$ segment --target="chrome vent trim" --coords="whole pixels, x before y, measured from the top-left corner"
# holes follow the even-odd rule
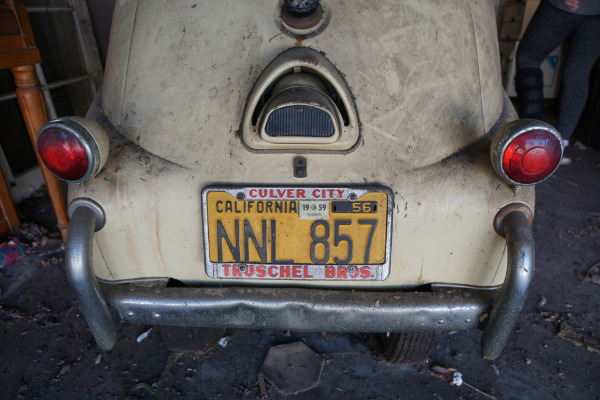
[[[241,137],[246,149],[264,152],[307,151],[344,152],[353,150],[359,141],[359,122],[355,104],[352,98],[350,89],[333,64],[318,51],[304,47],[295,47],[285,51],[274,59],[263,71],[256,83],[248,98],[241,125]],[[265,126],[270,115],[280,108],[295,105],[314,106],[330,115],[334,129],[334,134],[327,136],[320,135],[313,133],[305,136],[297,135],[272,135],[265,132]],[[281,79],[299,72],[306,75],[314,75],[324,82],[332,92],[324,94],[333,107],[326,107],[319,103],[291,100],[284,104],[267,109],[269,101],[275,97],[274,88]]]

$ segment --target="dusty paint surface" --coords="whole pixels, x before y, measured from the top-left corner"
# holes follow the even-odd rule
[[[95,235],[94,266],[97,276],[105,280],[169,277],[192,283],[220,283],[205,273],[201,189],[214,184],[259,185],[381,185],[393,191],[391,267],[389,278],[381,282],[355,282],[352,286],[409,287],[425,283],[438,282],[484,286],[501,284],[505,272],[504,240],[493,231],[492,221],[497,211],[509,203],[522,202],[533,208],[534,194],[532,187],[517,190],[501,181],[492,170],[488,154],[491,132],[503,109],[503,92],[501,87],[492,6],[489,2],[426,2],[420,1],[351,3],[342,1],[327,5],[330,19],[323,33],[302,40],[302,45],[322,52],[343,75],[355,100],[361,127],[359,142],[352,151],[342,154],[305,153],[308,177],[301,179],[293,177],[293,153],[253,153],[243,146],[238,131],[248,93],[267,64],[284,50],[295,46],[297,40],[279,31],[277,1],[167,4],[124,0],[117,5],[109,54],[102,100],[88,114],[105,126],[111,137],[111,155],[102,173],[93,181],[71,191],[70,197],[92,197],[107,211],[107,225]],[[312,281],[311,286],[348,286],[348,283]],[[517,117],[509,104],[502,117],[507,121]],[[282,284],[261,279],[246,283],[264,285]]]
[[[402,169],[421,167],[437,162],[473,142],[490,129],[499,116],[502,108],[502,93],[493,8],[489,2],[454,1],[434,2],[412,0],[399,2],[378,1],[364,2],[358,8],[354,1],[338,1],[329,5],[331,16],[328,26],[321,34],[304,40],[302,44],[325,54],[344,76],[356,101],[364,139],[370,145],[356,156],[362,159],[388,148],[393,148],[395,164]],[[246,99],[262,70],[279,54],[297,44],[296,39],[280,33],[278,1],[266,0],[247,2],[223,1],[216,3],[179,2],[175,5],[155,1],[138,4],[133,0],[123,0],[116,6],[114,27],[103,92],[105,111],[113,125],[124,135],[154,154],[193,168],[200,155],[221,155],[233,150],[222,137],[239,126]]]
[[[223,170],[210,181],[199,171],[179,166],[152,155],[122,137],[104,120],[105,125],[111,134],[112,154],[99,178],[72,191],[71,197],[92,197],[104,207],[107,215],[107,225],[95,235],[102,257],[94,256],[95,273],[102,279],[114,280],[167,276],[186,281],[216,281],[207,277],[204,266],[204,247],[202,232],[201,189],[210,183],[238,184],[248,181],[255,185],[322,183],[333,184],[360,182],[372,182],[390,187],[394,194],[391,265],[390,278],[376,284],[382,287],[403,287],[430,282],[460,283],[478,285],[497,285],[504,280],[504,240],[493,231],[492,221],[497,211],[505,205],[514,202],[523,202],[533,207],[533,188],[523,188],[517,191],[497,178],[489,161],[486,141],[433,165],[410,171],[364,167],[351,169],[340,164],[331,164],[332,156],[309,155],[309,182],[293,177],[292,155],[247,153],[243,160],[227,155],[218,163]],[[312,281],[311,285],[341,286],[348,283]],[[253,284],[277,284],[264,280],[252,280]],[[368,286],[374,283],[354,282],[355,287]],[[232,132],[229,141],[238,144]],[[205,160],[199,165],[208,165]]]

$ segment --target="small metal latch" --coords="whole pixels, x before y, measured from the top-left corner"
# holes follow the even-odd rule
[[[295,158],[294,156],[294,177],[299,178],[305,178],[307,175],[307,161],[305,157],[300,156],[296,156]]]

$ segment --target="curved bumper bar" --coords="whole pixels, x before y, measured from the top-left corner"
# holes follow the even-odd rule
[[[97,203],[91,202],[89,208],[83,200],[73,211],[67,240],[66,255],[68,274],[83,313],[98,344],[104,350],[110,350],[116,342],[116,330],[106,303],[116,308],[124,321],[143,324],[270,329],[302,331],[356,332],[446,331],[476,328],[481,315],[487,311],[494,300],[495,292],[489,290],[445,289],[428,292],[385,292],[290,288],[258,288],[224,287],[186,288],[148,287],[131,284],[106,284],[102,293],[92,269],[91,256],[93,235],[97,220],[104,217],[98,214]],[[506,217],[504,223],[507,240],[509,265],[505,282],[484,333],[482,348],[485,357],[495,359],[503,348],[523,304],[533,271],[533,242],[530,224],[522,212],[513,212]]]
[[[535,264],[535,248],[532,230],[528,216],[520,211],[513,211],[505,217],[503,223],[507,246],[508,265],[505,280],[503,284],[495,306],[492,311],[482,337],[482,355],[488,359],[496,359],[504,347],[525,302],[528,290],[533,276]]]
[[[94,202],[87,200],[91,202],[88,206],[82,202],[70,204],[69,209],[71,215],[65,250],[65,256],[68,278],[78,301],[81,310],[99,347],[103,350],[109,350],[113,348],[116,342],[116,329],[92,268],[92,253],[93,235],[97,226],[101,226],[103,222],[97,212],[100,207]]]

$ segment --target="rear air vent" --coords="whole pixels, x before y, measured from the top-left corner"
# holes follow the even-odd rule
[[[295,68],[285,72],[282,76],[278,77],[272,82],[259,99],[252,115],[252,125],[256,125],[261,112],[266,104],[273,96],[276,91],[274,88],[281,86],[281,83],[291,78],[295,78],[301,75],[305,77],[312,77],[312,86],[318,86],[321,91],[325,93],[335,105],[341,117],[344,126],[349,126],[350,121],[348,112],[342,98],[337,92],[333,85],[323,77],[316,74],[315,71],[307,68]]]
[[[315,107],[299,105],[294,105],[281,108],[272,112],[269,116],[265,126],[265,132],[270,136],[289,136],[312,137],[331,137],[334,133],[334,128],[332,120],[329,114],[322,110]]]
[[[285,150],[309,150],[342,151],[349,150],[357,143],[359,135],[357,114],[347,86],[337,69],[321,54],[309,48],[300,47],[288,50],[272,61],[262,73],[248,99],[242,123],[242,137],[245,144],[251,149],[280,151]]]

